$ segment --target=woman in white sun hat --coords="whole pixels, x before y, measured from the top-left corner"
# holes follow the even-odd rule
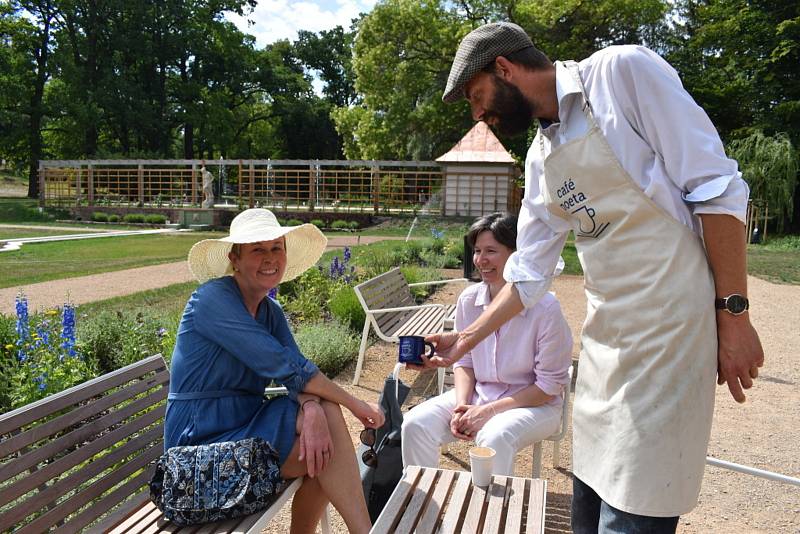
[[[188,300],[178,331],[171,364],[170,390],[165,421],[165,447],[196,445],[260,437],[276,449],[281,479],[306,478],[293,499],[292,532],[313,532],[326,504],[330,501],[342,515],[350,532],[367,532],[371,528],[352,444],[340,407],[344,406],[367,427],[376,428],[383,424],[383,414],[377,406],[354,398],[324,376],[298,349],[280,306],[266,294],[283,281],[291,280],[313,266],[324,251],[327,239],[313,224],[282,228],[271,211],[251,208],[234,217],[228,238],[201,241],[193,246],[187,258],[191,272],[202,283]],[[274,381],[287,387],[290,395],[264,400],[264,387]]]

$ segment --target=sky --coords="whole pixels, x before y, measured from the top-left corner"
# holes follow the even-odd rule
[[[225,16],[242,31],[255,36],[259,48],[281,39],[296,40],[298,30],[308,30],[316,33],[339,25],[348,31],[352,19],[357,17],[360,12],[370,12],[377,0],[307,0],[303,1],[287,0],[260,0],[253,12],[242,17],[229,13]]]

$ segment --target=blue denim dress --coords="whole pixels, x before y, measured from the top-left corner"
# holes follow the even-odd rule
[[[294,340],[282,310],[275,301],[266,298],[260,303],[255,319],[247,311],[239,288],[231,276],[212,280],[198,287],[187,303],[179,327],[171,364],[170,392],[166,410],[164,443],[165,449],[175,446],[196,445],[259,437],[271,444],[278,453],[281,465],[286,460],[295,440],[295,426],[298,407],[297,394],[303,390],[308,380],[318,372],[317,366],[302,355]],[[262,397],[264,388],[273,381],[287,387],[289,395],[266,400]]]

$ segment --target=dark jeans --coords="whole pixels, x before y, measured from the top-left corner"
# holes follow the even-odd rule
[[[643,516],[624,512],[609,505],[600,498],[594,490],[576,477],[573,477],[573,492],[571,517],[572,521],[572,529],[574,534],[672,534],[676,532],[679,517],[657,517]]]

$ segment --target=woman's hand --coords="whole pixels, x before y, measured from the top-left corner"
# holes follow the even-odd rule
[[[457,430],[461,435],[465,436],[469,439],[474,439],[475,436],[495,413],[491,405],[476,405],[462,404],[455,407],[454,414],[460,414]]]
[[[454,411],[451,418],[450,425],[450,430],[454,437],[461,440],[468,441],[472,439],[470,436],[464,434],[460,431],[462,414],[461,412],[456,412]]]
[[[330,433],[326,416],[319,402],[308,401],[303,404],[302,415],[302,424],[299,438],[300,442],[299,461],[306,459],[308,475],[313,478],[323,471],[327,467],[334,452],[333,443]]]
[[[380,428],[384,423],[385,418],[383,412],[377,404],[372,403],[368,403],[364,401],[358,400],[351,411],[366,428]]]

